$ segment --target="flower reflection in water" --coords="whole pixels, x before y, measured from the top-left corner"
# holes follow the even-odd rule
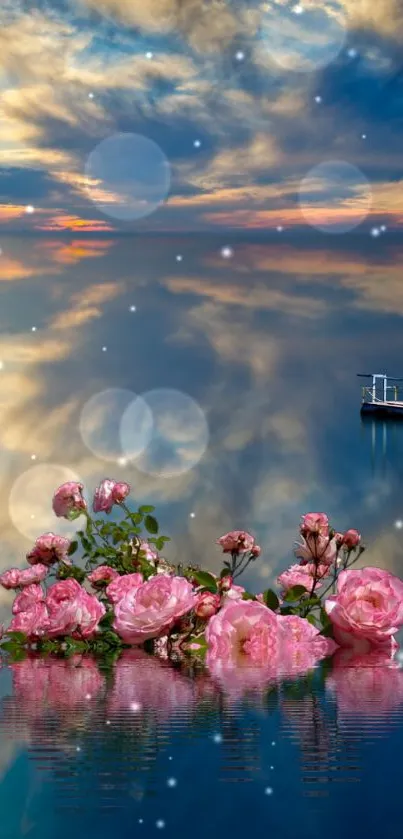
[[[279,727],[272,737],[281,746],[282,735],[291,740],[300,755],[302,790],[309,795],[330,795],[333,781],[349,782],[360,779],[360,747],[367,741],[367,732],[357,720],[371,722],[374,736],[385,736],[392,725],[403,722],[403,672],[388,654],[377,651],[361,657],[349,650],[338,650],[332,658],[319,661],[311,646],[301,645],[282,650],[281,657],[264,666],[243,665],[208,654],[204,664],[199,660],[176,655],[173,660],[150,655],[140,649],[127,649],[106,671],[90,656],[75,656],[69,659],[30,657],[10,664],[13,682],[12,691],[0,701],[0,737],[24,744],[31,760],[52,772],[58,807],[84,809],[128,806],[128,801],[140,803],[156,789],[159,769],[179,740],[187,750],[198,749],[197,741],[210,741],[221,766],[217,780],[257,781],[273,760],[266,755],[268,744],[263,717],[277,711],[271,722]]]

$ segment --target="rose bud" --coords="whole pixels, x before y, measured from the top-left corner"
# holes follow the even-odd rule
[[[221,592],[225,592],[229,591],[232,587],[233,583],[233,577],[229,574],[221,578],[219,582],[219,587]]]
[[[219,595],[205,591],[198,596],[195,608],[195,614],[200,618],[207,619],[213,616],[219,609],[221,600]]]
[[[348,549],[352,549],[358,546],[361,540],[361,536],[357,530],[354,529],[350,529],[344,533],[343,538],[343,543]]]

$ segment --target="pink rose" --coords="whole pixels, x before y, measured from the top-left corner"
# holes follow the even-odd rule
[[[235,585],[233,584],[227,591],[223,592],[223,602],[226,603],[229,601],[240,600],[245,592],[245,588],[241,586]]]
[[[95,586],[102,583],[110,583],[114,580],[120,576],[117,571],[109,566],[104,565],[99,566],[90,573],[87,578],[92,585]]]
[[[221,610],[210,619],[206,629],[205,636],[213,657],[227,658],[240,663],[249,659],[260,664],[266,664],[276,652],[277,647],[278,633],[277,615],[265,606],[256,601],[244,600],[236,600],[225,604]]]
[[[56,491],[53,497],[53,509],[57,517],[63,517],[69,519],[74,513],[74,517],[82,511],[86,510],[87,506],[82,494],[83,484],[74,481],[67,482],[59,487]]]
[[[195,605],[195,597],[191,583],[183,577],[164,575],[155,575],[138,587],[128,592],[115,606],[115,612],[114,629],[127,644],[141,644],[146,640],[166,634],[175,621],[193,609]]]
[[[357,530],[353,529],[349,529],[343,534],[342,544],[346,546],[347,549],[352,549],[358,546],[361,540],[361,536]]]
[[[300,531],[303,536],[312,535],[320,535],[326,537],[329,535],[329,523],[328,516],[323,513],[308,513],[301,517]]]
[[[149,561],[155,562],[159,557],[158,553],[154,546],[150,545],[147,541],[142,541],[140,545],[140,551],[145,554],[145,558]]]
[[[45,592],[39,584],[32,583],[34,584],[27,585],[15,598],[12,608],[13,615],[15,615],[23,611],[27,611],[39,603],[45,603]]]
[[[222,548],[224,553],[231,553],[233,552],[238,554],[252,550],[255,543],[255,538],[245,531],[231,531],[218,539],[217,542]]]
[[[221,592],[227,592],[232,588],[233,584],[233,577],[230,575],[225,575],[224,577],[219,580],[219,587]]]
[[[211,593],[207,591],[198,594],[195,607],[195,614],[200,618],[207,619],[216,613],[220,606],[221,600],[220,595]]]
[[[316,569],[318,584],[322,583],[324,577],[328,576],[329,572],[329,567],[325,564],[316,567],[314,563],[309,563],[305,565],[294,565],[280,575],[277,579],[278,584],[284,591],[288,591],[291,588],[298,585],[304,587],[309,591],[311,590]]]
[[[49,566],[59,561],[65,561],[71,543],[69,539],[54,534],[50,532],[42,535],[36,541],[33,549],[28,553],[26,557],[29,564],[34,565],[38,563]]]
[[[308,564],[313,562],[321,565],[325,564],[329,566],[333,564],[336,558],[337,552],[337,544],[334,538],[330,539],[326,536],[309,534],[306,537],[302,536],[302,542],[298,544],[294,552],[296,557],[300,559],[300,565]]]
[[[261,547],[258,545],[254,545],[251,550],[251,554],[256,558],[260,556],[261,552]]]
[[[337,645],[332,639],[322,636],[317,628],[312,625],[309,621],[296,615],[278,615],[279,638],[282,648],[285,652],[294,646],[309,646],[317,659],[331,654],[337,649]]]
[[[73,577],[58,582],[51,586],[47,593],[46,601],[49,617],[49,626],[47,630],[48,637],[56,637],[62,635],[71,635],[76,638],[88,638],[94,635],[98,628],[98,623],[105,613],[105,606],[99,601],[95,595],[89,594]]]
[[[0,583],[5,589],[9,590],[18,588],[20,585],[20,577],[21,573],[20,569],[13,568],[4,572],[0,577]]]
[[[48,614],[46,606],[44,602],[35,602],[29,609],[20,611],[16,613],[11,621],[7,631],[16,631],[24,633],[30,639],[35,639],[44,635],[48,627]]]
[[[119,575],[106,587],[106,594],[110,601],[115,604],[123,598],[128,593],[139,587],[143,582],[143,576],[139,573],[133,573],[125,575]]]
[[[380,644],[391,643],[391,638],[403,624],[403,582],[388,571],[379,568],[368,567],[357,570],[347,569],[340,573],[337,582],[337,594],[327,597],[324,607],[334,627],[334,637],[341,646],[353,646],[357,640],[366,641],[369,645],[376,646]]]
[[[124,500],[130,492],[130,487],[127,483],[119,482],[109,479],[104,479],[96,489],[94,494],[93,505],[93,510],[95,513],[104,512],[109,514],[115,504],[119,504],[124,501]]]

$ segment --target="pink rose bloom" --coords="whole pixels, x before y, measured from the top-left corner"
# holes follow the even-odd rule
[[[207,619],[214,615],[220,607],[221,601],[220,595],[211,593],[207,591],[198,594],[195,606],[195,614],[200,618]]]
[[[33,549],[28,553],[26,557],[29,564],[34,565],[38,563],[49,566],[59,561],[65,561],[71,543],[69,539],[54,534],[50,532],[42,535],[36,541]]]
[[[44,602],[35,602],[29,609],[17,612],[11,621],[7,631],[16,631],[24,633],[28,638],[33,639],[41,637],[47,632],[48,624],[48,614],[46,606]]]
[[[20,580],[21,570],[19,569],[13,568],[4,572],[0,577],[0,583],[5,589],[9,590],[18,588],[20,585]]]
[[[130,487],[127,483],[119,482],[109,479],[104,479],[96,489],[94,494],[93,505],[93,510],[95,513],[104,512],[109,514],[115,504],[120,504],[127,496],[130,492]]]
[[[358,546],[361,540],[361,536],[357,530],[353,529],[350,529],[344,533],[343,537],[342,542],[346,547],[346,548],[350,549],[354,548]]]
[[[62,635],[71,635],[76,638],[88,638],[95,634],[98,628],[98,623],[105,613],[105,606],[99,601],[95,595],[90,594],[73,578],[57,582],[51,586],[47,592],[46,601],[49,617],[49,626],[47,630],[48,637],[56,637]]]
[[[279,640],[285,650],[288,646],[297,645],[305,646],[310,645],[317,658],[332,654],[337,649],[337,645],[332,639],[322,636],[317,628],[312,625],[309,621],[296,615],[278,615]]]
[[[219,580],[218,584],[221,592],[226,592],[230,590],[232,588],[233,584],[233,578],[231,575],[227,575],[225,576]]]
[[[308,513],[301,517],[300,531],[303,536],[312,535],[320,535],[326,537],[329,535],[329,523],[328,516],[323,513]]]
[[[373,646],[386,643],[390,644],[392,637],[403,624],[403,582],[388,571],[378,568],[367,567],[360,569],[347,569],[340,573],[337,582],[337,594],[327,597],[324,607],[334,627],[334,637],[341,646],[352,646],[357,640],[362,640]]]
[[[32,567],[20,571],[19,586],[27,586],[36,583],[36,584],[40,583],[48,576],[49,572],[49,567],[44,564],[38,563]]]
[[[140,545],[140,551],[144,553],[145,557],[148,561],[152,561],[154,562],[159,559],[158,551],[156,550],[154,546],[150,545],[147,541],[143,541]]]
[[[12,607],[12,611],[14,615],[24,611],[27,611],[35,606],[39,603],[45,603],[45,592],[39,584],[32,584],[28,585],[16,596]]]
[[[117,571],[109,566],[105,565],[99,566],[90,573],[87,578],[92,585],[95,586],[101,583],[110,583],[114,580],[120,576]]]
[[[53,509],[57,517],[69,518],[71,514],[86,510],[87,506],[82,494],[83,484],[73,481],[71,482],[67,482],[59,487],[56,491],[53,497]]]
[[[166,634],[176,620],[194,608],[196,600],[191,583],[183,577],[162,575],[155,575],[138,587],[128,592],[115,606],[115,612],[114,629],[127,644],[140,644],[147,640]]]
[[[280,575],[277,579],[278,583],[284,591],[287,591],[296,585],[303,586],[309,591],[312,587],[316,567],[314,563],[309,563],[305,565],[294,565]],[[320,584],[329,573],[329,567],[325,564],[317,566],[317,574],[318,584]]]
[[[221,610],[210,619],[206,629],[205,636],[213,657],[227,658],[240,663],[248,658],[254,662],[265,665],[276,654],[278,637],[278,616],[265,606],[255,601],[245,600],[236,600],[225,604]]]
[[[125,575],[119,575],[106,587],[106,594],[110,601],[115,604],[131,591],[137,589],[143,582],[143,576],[139,573],[132,573]]]
[[[246,591],[244,587],[233,584],[228,590],[223,592],[223,602],[225,603],[229,601],[240,600],[245,592]]]
[[[217,542],[222,548],[224,553],[229,553],[234,552],[238,554],[252,550],[255,543],[255,538],[245,531],[231,531],[218,539]]]
[[[329,566],[333,564],[336,558],[337,552],[337,547],[336,540],[320,535],[308,535],[302,538],[302,542],[298,543],[294,552],[296,557],[300,559],[300,564],[302,565],[314,562],[321,565],[325,564]]]

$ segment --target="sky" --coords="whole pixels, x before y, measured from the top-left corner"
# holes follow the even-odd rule
[[[369,234],[381,226],[400,228],[403,218],[401,171],[401,126],[403,13],[402,0],[352,0],[258,1],[250,0],[141,0],[2,0],[0,15],[0,229],[3,233],[92,234],[249,230],[272,231],[310,226],[315,230],[346,234],[358,228]]]

